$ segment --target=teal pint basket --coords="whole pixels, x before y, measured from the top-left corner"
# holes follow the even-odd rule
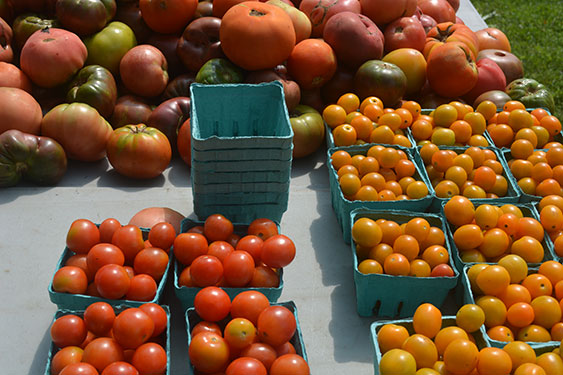
[[[438,307],[442,306],[450,291],[456,287],[458,281],[459,273],[453,264],[451,251],[447,242],[443,244],[450,254],[448,263],[454,272],[454,276],[427,277],[401,276],[382,274],[363,274],[358,269],[359,261],[354,242],[352,241],[352,252],[354,263],[354,279],[356,291],[357,311],[360,316],[373,316],[395,318],[412,316],[419,305],[423,303],[431,303]],[[351,217],[351,227],[358,218],[366,217],[375,220],[381,219],[392,220],[400,224],[405,223],[414,218],[421,217],[427,220],[430,225],[440,228],[446,234],[445,226],[439,215],[428,213],[419,213],[396,210],[370,210],[363,208],[352,210]]]
[[[539,202],[543,197],[539,196],[526,193],[522,190],[512,172],[508,168],[508,175],[514,185],[520,196],[519,202],[524,203],[535,203]],[[512,160],[511,149],[502,149],[501,153],[508,166],[508,161]]]
[[[426,175],[415,162],[416,171],[412,177],[425,183],[428,189],[428,196],[418,199],[395,201],[361,201],[357,200],[351,201],[345,197],[339,185],[337,172],[331,162],[331,157],[337,150],[345,150],[353,156],[359,154],[365,155],[374,144],[330,148],[327,152],[327,165],[328,169],[331,194],[331,200],[334,212],[340,225],[345,243],[351,244],[350,217],[352,211],[357,208],[363,207],[374,210],[388,210],[397,209],[418,212],[425,212],[432,203],[434,196],[434,191]],[[408,159],[414,162],[414,158],[411,149],[394,145],[382,145],[386,147],[390,147],[401,150],[407,155]]]

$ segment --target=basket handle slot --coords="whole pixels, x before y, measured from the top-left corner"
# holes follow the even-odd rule
[[[403,301],[400,301],[400,302],[397,308],[397,312],[396,316],[401,316],[401,311],[403,307]]]
[[[381,300],[377,300],[374,306],[372,311],[375,316],[378,316],[381,305]]]

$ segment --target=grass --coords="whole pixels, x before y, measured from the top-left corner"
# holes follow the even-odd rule
[[[563,1],[545,0],[471,0],[474,6],[489,26],[498,28],[506,34],[511,44],[512,52],[522,60],[524,67],[525,77],[535,79],[548,87],[554,96],[556,108],[555,115],[563,121],[563,25],[562,21],[563,7]]]

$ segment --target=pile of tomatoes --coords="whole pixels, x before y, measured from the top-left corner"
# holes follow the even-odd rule
[[[230,287],[279,287],[280,277],[278,270],[288,265],[294,259],[296,251],[295,245],[291,239],[284,235],[278,233],[278,227],[274,221],[264,218],[256,219],[248,226],[246,234],[242,236],[235,233],[233,223],[221,214],[215,214],[209,216],[202,225],[195,226],[177,236],[173,245],[175,257],[184,267],[178,278],[178,286],[195,287],[217,286]]]
[[[297,323],[294,312],[283,304],[271,305],[266,296],[259,292],[252,290],[244,291],[231,300],[225,291],[216,287],[204,287],[196,296],[194,302],[194,311],[188,310],[190,339],[189,348],[189,358],[196,371],[203,373],[223,373],[227,375],[309,375],[309,366],[291,342],[296,342]]]
[[[355,221],[352,227],[352,235],[356,248],[356,253],[361,261],[358,265],[358,271],[365,274],[372,274],[383,273],[391,275],[397,275],[422,277],[445,276],[454,276],[454,271],[448,263],[451,259],[446,245],[444,232],[438,227],[432,226],[424,217],[415,217],[401,224],[394,221],[381,218],[376,220],[366,217],[361,217]]]
[[[509,156],[508,165],[522,192],[526,194],[534,195],[544,197],[548,195],[557,195],[562,196],[563,172],[563,148],[560,143],[555,142],[544,146],[547,150],[534,150],[532,143],[525,139],[517,139],[511,146]]]
[[[72,255],[65,261],[64,266],[57,270],[53,278],[52,287],[55,292],[83,294],[115,300],[124,298],[128,300],[143,301],[151,301],[157,296],[158,284],[163,278],[169,266],[169,250],[176,236],[176,231],[170,223],[164,222],[155,224],[146,234],[146,240],[142,230],[134,225],[121,225],[119,221],[109,217],[98,226],[88,219],[78,219],[72,223],[67,233],[66,244]]]
[[[112,375],[165,374],[168,366],[167,351],[168,312],[161,306],[153,303],[146,303],[137,308],[127,308],[116,312],[111,305],[104,302],[97,302],[90,305],[80,314],[69,313],[60,315],[52,324],[50,334],[55,349],[51,360],[50,375]]]
[[[384,201],[425,198],[429,193],[428,188],[424,182],[416,179],[418,174],[415,163],[409,159],[407,154],[399,148],[374,145],[368,149],[353,154],[343,149],[339,149],[333,152],[330,161],[337,174],[340,188],[345,198],[352,201],[356,200],[365,201]]]

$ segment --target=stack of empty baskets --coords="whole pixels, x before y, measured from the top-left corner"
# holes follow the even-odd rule
[[[293,134],[284,98],[283,87],[279,81],[255,85],[245,84],[211,85],[192,84],[190,89],[191,93],[191,113],[192,151],[191,178],[195,213],[200,219],[216,213],[221,213],[232,221],[242,223],[248,223],[256,218],[265,217],[280,222],[282,215],[287,210],[293,143]]]

